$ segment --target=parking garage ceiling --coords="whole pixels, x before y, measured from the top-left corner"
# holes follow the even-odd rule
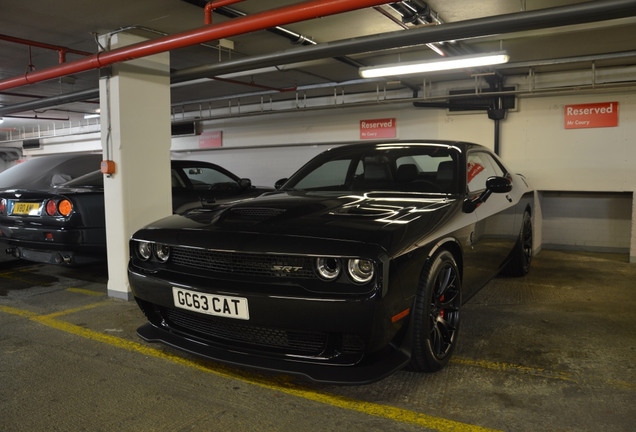
[[[171,51],[173,111],[187,110],[203,103],[210,107],[255,103],[264,96],[273,101],[293,100],[299,97],[314,98],[338,93],[357,94],[376,92],[380,86],[386,89],[407,89],[416,97],[422,93],[423,82],[463,80],[474,75],[475,71],[463,70],[456,72],[396,79],[362,80],[359,75],[359,67],[449,56],[505,50],[510,57],[509,65],[484,72],[505,80],[505,76],[550,71],[570,71],[636,64],[636,1],[616,0],[585,2],[574,0],[469,1],[411,0],[397,3],[389,3],[326,17],[281,25],[264,30],[234,36],[220,42],[216,40]],[[0,38],[0,82],[91,56],[98,52],[97,36],[114,32],[127,31],[153,40],[203,27],[205,0],[69,1],[54,4],[41,0],[26,2],[3,1]],[[0,90],[0,133],[49,127],[51,123],[80,123],[99,106],[99,69],[93,69],[35,83]],[[212,26],[249,17],[264,11],[303,3],[291,0],[254,1],[246,0],[220,6],[212,15]]]

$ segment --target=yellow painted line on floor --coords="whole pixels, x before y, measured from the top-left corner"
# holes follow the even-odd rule
[[[0,278],[2,278],[20,282],[28,283],[32,283],[33,281],[29,279],[24,279],[16,276],[17,272],[2,272],[4,273],[0,273]],[[20,271],[20,273],[25,273],[22,271]]]
[[[72,314],[74,313],[92,309],[101,306],[107,305],[109,302],[104,301],[102,302],[94,303],[74,308],[67,309],[53,313],[41,316],[41,318],[55,318],[66,315]]]
[[[70,287],[66,289],[66,291],[74,293],[82,294],[90,296],[105,296],[106,294],[102,292],[94,291],[86,289]]]
[[[567,381],[576,381],[572,374],[561,372],[549,371],[545,369],[528,367],[509,363],[499,362],[493,362],[481,360],[476,360],[458,357],[454,357],[450,360],[453,363],[493,370],[505,372],[513,370],[518,372],[530,374],[541,377]]]
[[[7,306],[1,305],[0,306],[0,311],[3,312],[13,315],[29,318],[37,316],[37,314],[32,312]]]
[[[610,380],[609,383],[610,384],[617,387],[633,391],[636,391],[636,384],[627,382],[614,380]]]
[[[153,348],[148,347],[139,343],[101,333],[53,318],[59,314],[39,315],[18,309],[0,305],[0,311],[28,318],[35,322],[71,334],[126,350],[136,352],[147,356],[165,360],[228,379],[238,380],[264,388],[331,406],[391,420],[413,424],[425,428],[442,432],[492,432],[496,430],[460,422],[445,419],[390,406],[355,400],[343,397],[301,388],[293,385],[279,385],[263,378],[248,376],[243,376],[207,367],[202,364]]]

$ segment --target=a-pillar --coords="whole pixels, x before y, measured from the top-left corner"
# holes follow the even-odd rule
[[[101,137],[105,160],[114,161],[115,173],[104,175],[104,187],[108,267],[108,296],[131,301],[132,295],[127,276],[127,267],[129,256],[129,239],[136,230],[153,221],[171,214],[170,151],[171,138],[170,123],[170,98],[169,53],[164,53],[113,65],[110,73],[105,70],[100,71],[100,91]],[[105,49],[110,50],[141,42],[146,39],[124,33],[120,33],[109,36],[102,36],[99,41]]]

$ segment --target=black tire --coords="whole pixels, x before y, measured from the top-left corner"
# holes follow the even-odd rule
[[[460,319],[461,293],[460,287],[461,283],[458,267],[452,254],[447,251],[441,251],[434,256],[424,268],[420,279],[414,307],[412,342],[412,352],[410,364],[410,369],[419,372],[434,372],[440,370],[448,363],[457,341]]]
[[[530,269],[532,259],[533,233],[532,220],[529,213],[525,211],[520,233],[509,260],[502,272],[505,276],[520,277],[527,275]]]

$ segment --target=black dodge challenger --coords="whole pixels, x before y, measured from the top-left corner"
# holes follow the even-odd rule
[[[511,173],[489,149],[475,144],[446,141],[400,141],[336,146],[314,158],[288,179],[280,180],[277,190],[251,200],[198,209],[164,218],[134,233],[130,243],[129,278],[133,294],[149,321],[137,330],[144,340],[164,343],[201,356],[233,364],[302,375],[319,382],[350,384],[372,383],[408,365],[414,371],[433,372],[445,367],[457,343],[462,305],[500,271],[517,277],[528,273],[532,255],[532,190],[524,176]]]

